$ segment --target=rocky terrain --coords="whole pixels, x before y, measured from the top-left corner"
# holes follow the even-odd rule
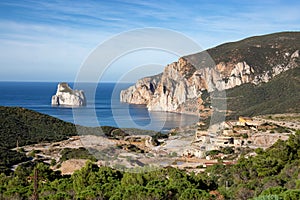
[[[85,106],[86,104],[86,98],[84,92],[81,90],[75,90],[71,89],[69,85],[66,83],[59,83],[57,87],[57,91],[55,95],[52,96],[51,104],[53,105],[70,106]]]
[[[259,85],[268,82],[281,73],[299,66],[300,32],[286,32],[248,38],[237,42],[224,44],[200,53],[195,54],[182,57],[176,62],[167,65],[162,73],[155,76],[140,79],[136,84],[121,92],[120,97],[121,101],[133,104],[145,104],[149,110],[198,114],[205,110],[217,106],[208,101],[211,92],[216,91],[222,91],[233,88],[248,83],[255,85]],[[217,94],[223,98],[227,97],[225,93],[226,92]]]

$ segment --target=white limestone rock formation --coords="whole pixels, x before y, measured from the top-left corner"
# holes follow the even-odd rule
[[[69,106],[85,106],[86,104],[86,98],[83,90],[75,90],[71,89],[69,85],[66,83],[59,83],[57,87],[57,89],[56,94],[52,96],[52,99],[51,103],[52,105]]]
[[[283,72],[296,67],[297,65],[296,61],[299,57],[299,50],[294,51],[283,59],[282,63],[269,67],[269,70],[261,72],[257,72],[259,67],[255,66],[252,66],[245,61],[233,62],[221,62],[217,63],[213,66],[203,66],[195,68],[189,61],[187,57],[178,58],[179,60],[166,66],[163,73],[155,76],[143,78],[137,81],[137,83],[125,90],[122,90],[120,94],[120,101],[132,104],[143,104],[147,106],[148,110],[159,111],[165,111],[183,113],[197,114],[204,109],[202,95],[205,92],[212,92],[212,91],[229,89],[247,83],[251,83],[256,85],[268,81],[277,75]]]

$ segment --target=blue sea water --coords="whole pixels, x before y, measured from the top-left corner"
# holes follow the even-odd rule
[[[149,112],[145,106],[141,105],[131,105],[123,103],[120,103],[119,94],[121,90],[126,88],[132,84],[125,83],[120,84],[112,83],[98,83],[97,85],[90,83],[85,83],[79,88],[74,89],[84,89],[86,95],[88,100],[86,107],[76,108],[51,106],[51,97],[55,94],[58,82],[0,82],[0,105],[5,106],[15,106],[27,108],[35,111],[53,116],[66,121],[85,126],[97,126],[102,125],[113,126],[123,128],[137,128],[160,131],[166,131],[172,128],[183,126],[194,123],[198,120],[198,117],[193,116],[167,112]],[[68,84],[73,88],[73,83]],[[95,87],[95,92],[93,89]]]

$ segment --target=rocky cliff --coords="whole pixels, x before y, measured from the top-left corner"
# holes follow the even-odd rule
[[[251,83],[257,85],[268,81],[279,74],[290,69],[295,68],[299,65],[300,32],[285,32],[249,38],[236,42],[221,45],[203,52],[192,55],[181,57],[177,62],[167,65],[162,73],[158,75],[141,79],[134,85],[125,90],[121,91],[120,96],[121,101],[133,104],[145,104],[149,110],[199,114],[205,109],[210,109],[210,105],[206,101],[209,92],[226,90],[247,83]]]
[[[66,83],[59,83],[57,87],[57,91],[55,95],[52,96],[52,99],[51,104],[53,105],[72,106],[85,106],[86,104],[86,98],[84,92],[81,90],[75,90],[71,89],[69,85]]]

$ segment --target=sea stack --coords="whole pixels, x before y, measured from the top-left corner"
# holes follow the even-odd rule
[[[58,84],[56,94],[52,96],[52,100],[51,103],[52,105],[71,106],[85,106],[86,104],[86,98],[83,90],[73,90],[67,83],[63,82]]]

